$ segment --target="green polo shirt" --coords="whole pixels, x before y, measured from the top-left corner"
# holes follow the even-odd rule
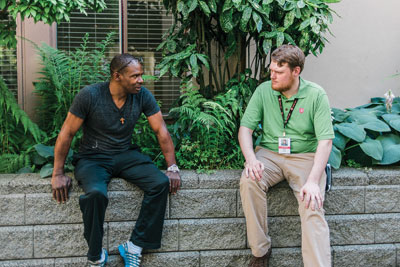
[[[298,93],[288,99],[285,96],[271,88],[271,81],[265,82],[258,86],[251,99],[241,121],[241,125],[253,130],[261,123],[262,129],[262,136],[260,146],[273,151],[278,152],[278,138],[283,136],[284,129],[283,125],[283,121],[279,105],[278,96],[281,95],[285,120],[295,98],[299,99],[293,111],[290,119],[285,129],[286,134],[291,140],[291,153],[302,153],[315,152],[318,144],[318,140],[334,139],[334,133],[331,118],[331,112],[328,98],[325,91],[318,85],[300,78],[300,84]]]

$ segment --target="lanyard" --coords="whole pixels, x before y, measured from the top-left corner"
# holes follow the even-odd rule
[[[283,136],[285,136],[285,128],[288,123],[288,122],[291,117],[293,111],[297,103],[298,99],[299,98],[295,98],[293,103],[287,116],[286,120],[285,120],[281,96],[279,94],[278,98],[279,102],[279,106],[280,108],[283,121],[283,127],[284,129]]]

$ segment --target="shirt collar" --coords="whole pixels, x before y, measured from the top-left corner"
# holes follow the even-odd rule
[[[289,101],[294,100],[296,98],[300,99],[301,98],[305,98],[306,96],[305,87],[307,82],[300,77],[299,76],[300,82],[300,84],[298,92],[289,99]],[[279,92],[274,90],[271,88],[273,92],[274,95],[277,96],[281,95],[285,100],[287,98]]]

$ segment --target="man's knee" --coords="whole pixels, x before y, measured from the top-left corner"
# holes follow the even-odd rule
[[[318,224],[325,221],[324,210],[322,209],[315,209],[314,211],[310,208],[312,207],[306,208],[305,207],[303,208],[299,207],[299,214],[303,225],[304,224],[313,224],[317,223]]]
[[[108,199],[107,192],[99,188],[93,188],[88,191],[82,196],[81,197],[82,200],[91,201],[101,201],[108,202]]]
[[[246,177],[245,170],[242,173],[240,180],[240,189],[243,190],[253,190],[255,188],[259,187],[259,183],[258,181],[253,179],[250,177]]]
[[[169,179],[166,175],[161,172],[157,175],[157,180],[156,178],[152,185],[152,191],[161,192],[167,190],[169,190]]]

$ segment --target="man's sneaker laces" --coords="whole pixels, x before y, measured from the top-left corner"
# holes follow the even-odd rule
[[[118,248],[121,256],[124,260],[125,264],[125,267],[139,267],[140,265],[140,259],[141,255],[133,253],[130,253],[128,250],[128,245],[126,241],[125,243],[120,245]]]
[[[104,267],[106,264],[108,256],[107,250],[103,248],[102,250],[101,259],[102,257],[104,254],[104,259],[102,262],[100,258],[98,261],[88,261],[90,267]]]

